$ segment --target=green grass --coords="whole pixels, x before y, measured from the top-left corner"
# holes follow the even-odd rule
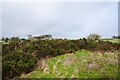
[[[8,42],[3,41],[0,41],[0,44],[9,44],[9,40]]]
[[[103,41],[108,41],[114,43],[120,43],[120,39],[103,39]]]
[[[44,69],[45,70],[37,69],[34,71],[30,73],[29,73],[28,77],[27,75],[22,76],[23,79],[24,77],[31,78],[116,78],[118,73],[118,65],[117,61],[118,62],[117,58],[118,53],[117,52],[105,54],[99,54],[96,52],[92,52],[84,50],[79,51],[75,53],[77,54],[69,54],[58,56],[54,58],[52,58],[45,62],[46,66]]]

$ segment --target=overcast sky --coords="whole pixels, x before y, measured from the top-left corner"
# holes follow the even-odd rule
[[[118,35],[118,3],[116,2],[53,2],[49,3],[45,2],[39,3],[32,3],[24,2],[14,3],[16,2],[6,3],[4,2],[2,5],[2,20],[0,20],[0,21],[2,24],[2,36],[7,37],[17,36],[20,37],[26,37],[30,34],[34,36],[40,35],[49,34],[53,35],[53,37],[62,38],[67,38],[76,39],[81,37],[85,37],[92,33],[100,34],[103,37],[111,37],[114,35]]]

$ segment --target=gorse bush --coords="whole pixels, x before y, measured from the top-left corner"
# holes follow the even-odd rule
[[[24,72],[25,73],[30,71],[30,69],[31,71],[34,66],[37,60],[36,59],[36,58],[31,55],[31,54],[18,51],[17,49],[16,51],[12,51],[12,52],[7,54],[4,56],[3,57],[3,67],[2,76],[3,80],[5,78],[12,78],[14,76],[22,74]]]
[[[29,72],[35,65],[37,60],[42,59],[40,58],[50,57],[54,57],[56,56],[65,54],[70,53],[75,53],[73,52],[77,51],[81,49],[84,49],[92,51],[111,51],[118,50],[120,46],[119,44],[114,44],[110,42],[98,41],[90,40],[86,40],[84,37],[83,39],[77,40],[46,40],[35,40],[29,41],[31,40],[25,40],[21,42],[19,41],[13,41],[9,43],[11,44],[5,44],[1,47],[3,47],[2,53],[3,51],[3,78],[11,78],[17,75],[19,75],[23,73],[24,72]]]

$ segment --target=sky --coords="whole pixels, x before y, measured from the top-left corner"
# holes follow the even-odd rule
[[[105,38],[115,36],[113,35],[118,35],[118,3],[116,2],[37,2],[4,2],[0,8],[1,10],[2,8],[2,12],[0,12],[0,15],[2,15],[2,20],[1,18],[0,23],[2,23],[2,37],[11,37],[15,36],[22,37],[26,37],[29,35],[37,36],[46,34],[50,34],[55,38],[61,38],[78,39],[83,37],[87,37],[90,34],[95,33],[101,35],[101,37]]]

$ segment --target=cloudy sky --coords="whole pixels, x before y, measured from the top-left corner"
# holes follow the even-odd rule
[[[118,3],[116,2],[42,2],[38,3],[22,2],[17,3],[15,2],[4,2],[0,8],[2,8],[2,20],[0,20],[0,21],[2,24],[2,36],[7,37],[17,36],[20,37],[25,37],[30,34],[34,36],[40,35],[49,34],[53,35],[53,37],[61,38],[65,38],[76,39],[81,37],[85,37],[92,33],[100,34],[103,37],[110,37],[118,34]],[[1,16],[1,12],[0,14]]]

